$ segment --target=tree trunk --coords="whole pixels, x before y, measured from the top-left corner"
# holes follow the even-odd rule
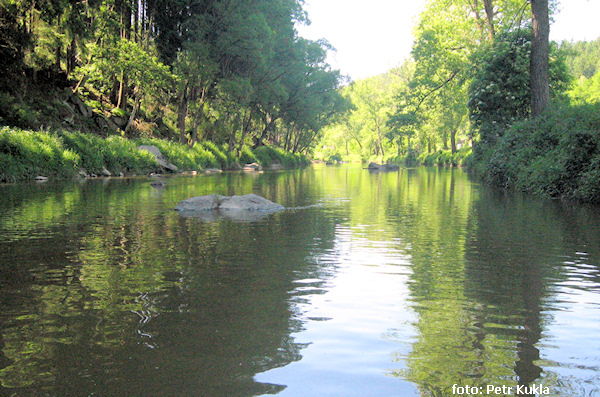
[[[481,35],[481,39],[483,40],[484,36],[484,30],[482,25],[480,21],[481,19],[479,13],[479,7],[478,0],[473,0],[473,4],[470,4],[473,14],[474,12],[476,25]]]
[[[486,22],[488,26],[488,36],[490,43],[494,43],[495,31],[493,21],[494,14],[492,0],[483,0],[486,16]]]
[[[382,134],[378,123],[376,121],[376,126],[378,138],[379,151],[380,150],[382,160],[382,162],[385,155],[385,153],[382,140]]]
[[[244,144],[246,136],[249,130],[253,114],[253,108],[251,108],[248,116],[245,122],[243,127],[242,136],[240,140],[239,145],[237,150],[238,156],[241,154]]]
[[[179,105],[178,108],[178,112],[177,127],[180,133],[179,141],[183,144],[186,140],[185,136],[186,128],[186,119],[188,110],[188,106],[187,83],[183,88],[183,89],[180,95]]]
[[[243,130],[243,127],[244,121],[242,120],[239,112],[238,111],[234,119],[231,133],[228,144],[228,152],[231,153],[235,147],[237,142],[236,141],[236,137],[238,129],[241,123]]]
[[[135,1],[136,5],[134,11],[134,22],[133,20],[134,27],[133,25],[134,41],[139,44],[139,23],[140,5],[140,1]]]
[[[137,86],[134,90],[136,94],[135,97],[135,104],[133,109],[131,113],[126,126],[124,130],[125,133],[127,133],[131,127],[132,124],[135,119],[136,114],[140,107],[141,103],[141,98],[139,94],[140,90]]]
[[[57,39],[55,43],[56,47],[55,48],[55,68],[56,72],[60,72],[61,70],[61,56],[62,58],[61,44],[59,40]]]
[[[76,41],[75,37],[73,37],[69,46],[67,50],[67,75],[70,76],[74,70],[76,66]]]
[[[265,122],[265,126],[261,135],[258,139],[254,146],[255,149],[259,147],[264,145],[264,141],[268,136],[268,135],[275,123],[276,119],[274,116],[270,116],[270,120],[268,122],[267,120],[268,116],[265,116],[264,120]]]
[[[451,152],[453,154],[457,152],[456,141],[456,130],[452,130],[450,133]]]
[[[531,113],[532,117],[537,117],[548,107],[550,102],[549,85],[549,21],[548,0],[531,0],[531,5],[533,20],[533,34],[530,63],[531,103]]]
[[[116,107],[119,108],[124,109],[126,104],[125,103],[124,99],[125,95],[125,80],[124,71],[122,71],[121,74],[119,82],[119,87],[118,94],[117,103]]]
[[[194,116],[194,120],[193,125],[189,147],[192,148],[198,140],[198,127],[199,129],[200,122],[204,116],[204,114],[203,110],[204,106],[203,102],[198,103],[198,108]]]

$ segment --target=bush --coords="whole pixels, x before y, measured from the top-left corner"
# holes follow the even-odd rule
[[[98,136],[80,133],[68,132],[59,132],[66,146],[75,152],[80,154],[81,158],[80,166],[86,169],[90,173],[99,173],[105,165],[103,153],[103,140]]]
[[[0,123],[10,126],[15,126],[23,128],[32,128],[40,123],[41,116],[40,112],[34,109],[27,103],[18,101],[18,100],[9,94],[4,92],[0,92]]]
[[[557,197],[594,202],[600,202],[598,182],[600,177],[600,104],[595,105],[565,106],[555,108],[533,121],[525,121],[518,123],[506,131],[505,135],[494,145],[476,145],[471,163],[471,171],[483,178],[487,183],[501,187],[517,189],[551,197]]]
[[[175,165],[180,169],[187,170],[198,170],[202,169],[200,155],[197,151],[191,150],[184,144],[166,140],[153,138],[145,138],[136,140],[138,145],[152,145],[158,147],[158,148],[166,159],[171,163]]]
[[[268,166],[272,164],[277,157],[274,148],[267,146],[262,146],[254,149],[254,153],[258,161],[257,162],[263,166]]]
[[[532,31],[530,28],[517,30],[499,34],[491,48],[486,48],[477,56],[481,57],[475,61],[478,66],[473,80],[469,88],[469,99],[467,103],[472,123],[480,133],[480,140],[485,144],[494,144],[508,128],[519,121],[528,118],[530,111],[530,78],[529,74]],[[553,98],[560,98],[569,87],[570,78],[563,55],[554,44],[550,49],[549,77],[550,81],[550,93]]]
[[[423,153],[417,157],[417,163],[427,166],[432,166],[436,165],[441,166],[460,166],[465,165],[471,155],[472,151],[471,147],[465,147],[457,150],[453,155],[450,150],[441,150],[431,154]]]
[[[125,172],[130,173],[145,173],[157,169],[156,159],[151,153],[144,151],[137,150],[137,146],[134,142],[119,136],[111,136],[105,139],[105,148],[103,152],[106,168],[113,173]]]
[[[247,147],[243,147],[243,148],[239,156],[239,162],[243,164],[258,163],[259,160],[251,149]]]
[[[66,146],[81,156],[81,166],[89,173],[101,173],[104,168],[114,174],[122,172],[127,173],[138,173],[149,172],[156,169],[156,159],[149,153],[137,150],[137,144],[129,140],[119,136],[111,136],[107,138],[102,138],[98,136],[76,132],[67,132],[63,131],[55,133],[64,140]]]

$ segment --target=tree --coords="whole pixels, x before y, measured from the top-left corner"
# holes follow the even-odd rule
[[[531,113],[532,117],[536,117],[542,113],[550,104],[549,76],[548,72],[549,68],[549,13],[548,0],[531,0],[533,34],[531,48],[530,71],[531,85]]]
[[[532,114],[531,104],[530,71],[530,62],[532,47],[532,32],[528,29],[524,29],[502,34],[498,36],[493,46],[482,51],[478,58],[480,65],[469,89],[469,96],[468,105],[473,126],[480,132],[480,138],[482,142],[493,143],[513,124],[528,117]],[[551,97],[557,97],[566,91],[571,80],[565,64],[564,58],[556,46],[552,46],[552,61],[549,67],[549,74],[552,84]]]
[[[94,62],[80,68],[80,72],[89,76],[89,82],[94,85],[102,92],[109,92],[113,79],[119,79],[123,88],[125,77],[133,85],[134,105],[128,122],[125,131],[129,129],[140,107],[142,99],[149,96],[157,96],[158,91],[168,89],[175,77],[169,71],[167,67],[158,61],[157,57],[151,55],[146,52],[136,43],[126,39],[121,39],[112,47],[93,47]]]

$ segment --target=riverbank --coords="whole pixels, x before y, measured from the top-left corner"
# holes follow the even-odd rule
[[[198,143],[191,148],[184,144],[157,138],[126,139],[118,135],[113,135],[106,138],[91,134],[65,131],[36,131],[7,127],[1,127],[0,132],[0,182],[11,182],[32,180],[39,176],[51,179],[73,178],[79,175],[137,175],[164,171],[152,154],[137,147],[141,145],[152,145],[158,147],[167,161],[176,166],[178,171],[201,171],[211,168],[226,169],[240,169],[243,164],[256,163],[265,168],[281,164],[281,168],[291,168],[309,164],[308,158],[300,154],[293,154],[278,148],[263,146],[253,150],[246,147],[239,154],[229,152],[225,146],[206,141]]]

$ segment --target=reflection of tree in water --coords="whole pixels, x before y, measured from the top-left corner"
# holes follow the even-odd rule
[[[546,387],[556,380],[548,376],[541,378],[540,353],[536,346],[542,337],[542,331],[552,321],[545,303],[552,300],[552,286],[567,278],[560,265],[571,244],[580,238],[571,227],[578,221],[573,217],[573,208],[566,210],[560,204],[532,198],[525,198],[519,195],[499,195],[491,191],[486,191],[484,196],[476,203],[474,213],[475,231],[469,238],[466,254],[466,273],[465,291],[470,300],[478,302],[486,309],[479,328],[486,334],[486,339],[494,338],[514,344],[514,357],[512,367],[516,384],[526,386],[544,381]]]
[[[483,387],[490,385],[529,385],[540,378],[541,372],[538,344],[545,324],[551,320],[544,312],[544,303],[549,293],[548,281],[564,279],[556,255],[567,240],[573,239],[573,218],[559,214],[554,204],[534,199],[530,201],[495,197],[492,193],[484,190],[481,198],[471,195],[469,183],[452,174],[447,178],[435,173],[414,172],[401,187],[388,211],[388,216],[400,219],[398,234],[411,258],[412,280],[410,284],[412,307],[419,319],[414,325],[418,335],[408,356],[398,358],[405,361],[407,368],[395,374],[418,384],[423,395],[451,395],[453,384]],[[565,225],[570,219],[571,227]]]
[[[398,234],[407,247],[406,251],[410,258],[412,274],[408,285],[411,293],[412,308],[419,317],[414,326],[418,334],[407,357],[401,357],[407,368],[394,374],[415,383],[424,395],[444,395],[454,383],[476,385],[485,369],[488,358],[481,355],[477,348],[483,341],[483,337],[476,332],[472,332],[471,324],[476,322],[477,305],[466,299],[464,289],[464,247],[470,229],[469,216],[475,194],[470,183],[462,172],[434,170],[427,172],[421,172],[410,174],[399,190],[398,203],[390,208],[396,208],[398,218],[402,220],[399,224]]]
[[[268,183],[244,180],[241,175],[203,180],[208,186],[190,188],[184,181],[171,180],[171,188],[157,194],[145,184],[134,183],[85,186],[70,209],[73,216],[67,219],[58,215],[51,220],[30,227],[41,238],[2,243],[2,251],[13,253],[3,257],[11,266],[9,273],[1,272],[3,283],[13,276],[22,281],[10,291],[0,292],[3,352],[0,382],[6,390],[33,393],[37,390],[59,393],[151,394],[155,392],[177,395],[246,395],[266,392],[277,387],[254,383],[253,374],[298,360],[300,347],[291,339],[296,314],[288,299],[295,279],[319,276],[320,268],[307,261],[314,249],[327,249],[332,243],[335,224],[314,211],[282,213],[258,223],[233,223],[224,219],[207,225],[196,219],[183,219],[170,210],[178,200],[210,190],[225,190],[233,182],[243,194],[262,189],[284,201],[297,189],[298,173],[288,173],[273,180],[273,174],[264,176]],[[15,301],[20,303],[6,311],[4,306]]]

